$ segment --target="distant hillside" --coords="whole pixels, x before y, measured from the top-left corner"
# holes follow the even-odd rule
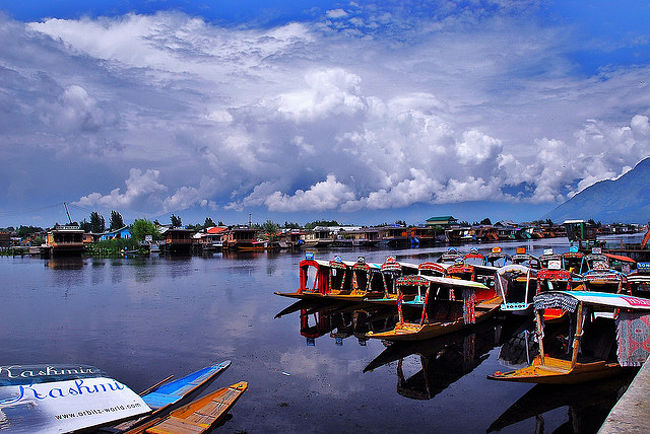
[[[555,222],[561,222],[566,219],[576,218],[581,219],[587,219],[591,218],[602,223],[620,222],[627,223],[647,223],[650,219],[650,158],[646,158],[637,164],[635,168],[616,180],[601,181],[587,188],[543,217],[549,218]]]

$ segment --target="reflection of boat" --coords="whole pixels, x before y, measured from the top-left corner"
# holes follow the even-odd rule
[[[172,411],[169,415],[163,419],[157,419],[135,430],[128,431],[133,434],[140,433],[158,433],[162,434],[173,433],[203,433],[212,429],[228,412],[246,390],[248,386],[247,382],[239,382],[228,387],[220,389],[176,410]]]
[[[120,424],[114,427],[117,429],[126,431],[137,427],[142,424],[147,422],[151,417],[162,413],[200,389],[206,386],[218,375],[230,366],[231,361],[225,361],[214,365],[208,366],[176,380],[162,382],[155,385],[140,394],[142,398],[153,411],[147,416]]]
[[[581,291],[551,291],[535,296],[537,331],[539,338],[539,354],[528,367],[503,373],[498,372],[487,377],[496,380],[535,383],[562,384],[572,384],[595,380],[621,374],[626,369],[621,366],[639,366],[648,356],[648,322],[650,322],[650,300],[623,295]],[[543,324],[541,313],[546,308],[560,308],[568,312],[572,317],[567,334],[555,334],[545,338],[544,333],[546,329]],[[611,312],[617,312],[616,325],[612,319]]]
[[[424,341],[410,342],[396,342],[390,345],[365,368],[364,373],[397,360],[397,391],[400,395],[413,399],[431,399],[452,384],[474,369],[488,357],[488,352],[498,344],[501,329],[497,322],[487,321],[468,332],[460,332]],[[403,360],[414,354],[419,355],[421,370],[407,378],[404,372]]]
[[[396,281],[399,289],[397,302],[398,308],[399,320],[394,329],[380,333],[368,332],[367,337],[390,340],[423,340],[458,331],[490,317],[498,308],[501,301],[501,297],[495,297],[493,290],[478,282],[474,282],[457,279],[428,276],[403,276]],[[411,292],[414,287],[417,292],[413,299],[409,301],[404,299],[404,295]],[[483,301],[479,301],[477,294],[491,294]]]
[[[511,406],[490,425],[487,432],[500,431],[507,427],[533,417],[539,418],[545,413],[558,408],[566,406],[569,408],[569,417],[574,432],[596,432],[604,421],[612,406],[618,399],[631,380],[631,376],[622,376],[589,384],[588,388],[574,385],[559,386],[537,385],[531,389]]]

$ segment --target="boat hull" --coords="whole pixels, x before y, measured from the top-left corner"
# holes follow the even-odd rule
[[[503,373],[498,372],[492,375],[487,376],[488,379],[502,381],[543,384],[576,384],[603,379],[623,374],[628,371],[617,363],[610,363],[603,361],[588,363],[578,363],[571,369],[571,362],[546,356],[544,365],[541,364],[541,360],[538,356],[529,367]]]
[[[366,333],[366,337],[391,341],[416,341],[430,339],[470,328],[490,318],[499,310],[496,306],[488,310],[476,312],[476,322],[472,324],[465,324],[462,318],[452,323],[437,323],[420,325],[414,324],[399,324],[392,330],[379,333]]]

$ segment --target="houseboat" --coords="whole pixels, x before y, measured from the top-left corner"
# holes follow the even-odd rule
[[[47,239],[46,243],[42,248],[43,255],[50,258],[66,256],[74,256],[79,257],[82,255],[84,247],[83,238],[84,231],[79,226],[74,224],[66,225],[57,225],[52,229],[47,232]]]
[[[256,230],[246,226],[241,227],[235,227],[228,230],[222,238],[222,247],[224,250],[241,251],[252,251],[256,250]]]
[[[192,237],[193,231],[188,229],[180,228],[168,228],[164,233],[164,242],[160,244],[160,249],[161,253],[173,255],[190,255],[192,244]]]

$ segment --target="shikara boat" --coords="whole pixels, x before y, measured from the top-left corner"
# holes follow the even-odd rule
[[[607,269],[605,264],[603,264],[596,269],[587,272],[582,275],[581,282],[585,290],[589,291],[613,293],[621,293],[628,289],[627,278],[625,275],[615,270]]]
[[[487,265],[485,256],[479,253],[477,248],[471,248],[469,253],[465,254],[463,257],[463,261],[465,264],[476,265]]]
[[[643,298],[650,298],[650,263],[643,263],[641,262],[637,264],[637,270],[627,275],[627,278],[630,295]]]
[[[517,247],[516,252],[511,258],[513,264],[522,265],[534,269],[540,269],[540,263],[539,259],[531,255],[526,252],[526,247]]]
[[[330,271],[329,266],[329,262],[320,260],[315,260],[313,254],[307,254],[305,259],[300,262],[299,267],[299,273],[300,285],[297,291],[289,293],[276,292],[274,294],[292,298],[305,299],[317,299],[322,298],[328,289]]]
[[[545,249],[540,257],[539,256],[540,268],[562,268],[561,267],[561,256],[555,253],[554,253],[553,249]],[[550,265],[551,262],[554,262],[558,264],[558,267],[553,266],[555,265]]]
[[[533,298],[537,288],[537,283],[536,279],[537,271],[521,265],[511,264],[498,269],[496,273],[496,286],[498,293],[503,298],[503,303],[500,307],[502,311],[517,314],[526,314],[532,307]]]
[[[554,269],[542,269],[537,272],[537,294],[549,291],[554,291],[563,290],[570,291],[576,289],[578,289],[581,284],[579,276],[566,270]],[[556,321],[566,317],[566,312],[560,309],[554,309],[550,308],[544,310],[543,317],[545,321]]]
[[[128,421],[114,427],[121,431],[128,431],[135,428],[150,420],[153,417],[160,415],[189,396],[203,387],[208,385],[212,380],[231,365],[231,361],[223,361],[223,362],[208,366],[176,380],[162,382],[155,385],[140,394],[143,400],[153,411],[145,417],[134,420]]]
[[[397,307],[398,306],[399,321],[394,329],[379,333],[367,333],[366,337],[396,341],[405,340],[422,340],[437,337],[463,329],[488,318],[498,310],[501,299],[495,295],[494,290],[478,282],[466,281],[458,279],[427,276],[405,276],[397,279],[398,293]],[[477,302],[477,293],[482,293],[485,301]],[[413,294],[412,300],[406,300],[406,294]]]
[[[420,271],[417,265],[397,261],[395,257],[388,257],[384,263],[380,267],[382,276],[383,288],[383,294],[378,296],[368,297],[363,300],[366,302],[390,305],[395,305],[397,301],[398,288],[396,283],[398,278],[403,276],[418,275]]]
[[[344,261],[337,257],[334,261],[313,260],[313,254],[308,254],[308,258],[300,262],[300,287],[296,292],[288,293],[278,292],[274,294],[292,298],[306,299],[341,300],[353,302],[360,302],[367,298],[381,298],[385,291],[386,282],[380,264],[366,263],[364,257],[359,257],[356,262]]]
[[[507,265],[507,262],[513,263],[512,258],[507,254],[503,252],[501,247],[493,247],[490,253],[486,256],[485,261],[486,259],[486,265],[494,266],[499,268]]]
[[[142,433],[159,434],[195,434],[204,433],[210,430],[218,424],[247,389],[248,382],[239,382],[228,387],[220,389],[171,412],[167,417],[156,419],[134,430],[129,431],[130,434]]]
[[[454,264],[459,258],[462,262],[462,255],[457,251],[459,250],[455,247],[450,247],[446,252],[442,254],[438,261],[439,263]]]
[[[602,379],[623,373],[628,369],[623,367],[639,366],[647,359],[649,346],[650,300],[625,295],[582,291],[550,291],[535,296],[535,305],[537,328],[539,339],[539,354],[529,367],[507,372],[495,372],[489,379],[505,381],[548,384],[573,384]],[[541,313],[548,308],[563,309],[573,317],[566,335],[556,334],[545,339],[544,333],[545,329]],[[617,314],[616,322],[612,319],[612,312]]]

